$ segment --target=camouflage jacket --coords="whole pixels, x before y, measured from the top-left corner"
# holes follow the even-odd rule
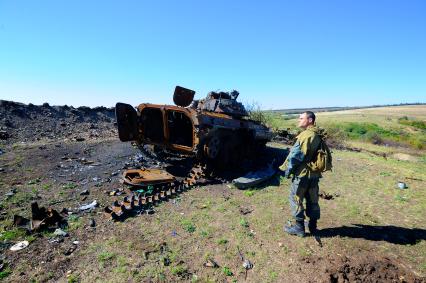
[[[296,141],[291,150],[284,163],[280,166],[280,170],[284,171],[288,168],[290,173],[298,177],[302,177],[306,176],[310,178],[313,177],[321,177],[321,172],[315,172],[310,169],[307,165],[314,157],[316,153],[323,135],[324,135],[323,130],[315,126],[309,126],[296,137]]]

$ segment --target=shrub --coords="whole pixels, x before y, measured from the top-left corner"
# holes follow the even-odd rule
[[[263,125],[267,125],[270,124],[271,120],[271,116],[265,112],[260,109],[260,105],[256,102],[252,102],[251,104],[247,104],[246,103],[245,108],[248,114],[249,119],[250,119],[259,123]]]

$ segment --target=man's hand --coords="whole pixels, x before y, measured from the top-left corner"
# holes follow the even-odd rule
[[[290,170],[287,168],[284,173],[284,177],[288,179],[290,178]]]
[[[290,179],[290,173],[291,175],[289,168],[285,168],[282,166],[279,167],[281,176],[283,176],[288,179],[289,177]]]

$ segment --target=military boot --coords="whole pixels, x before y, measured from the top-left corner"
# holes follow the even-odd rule
[[[289,234],[292,235],[296,235],[300,237],[305,237],[305,232],[304,221],[295,221],[297,222],[293,225],[287,225],[284,227],[284,231]]]
[[[316,235],[318,230],[317,229],[317,219],[310,219],[308,224],[308,228],[311,235]]]

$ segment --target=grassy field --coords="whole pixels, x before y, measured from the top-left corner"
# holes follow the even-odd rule
[[[156,281],[171,281],[216,282],[220,281],[237,282],[244,281],[244,270],[238,257],[238,248],[255,264],[254,271],[249,271],[249,282],[293,282],[297,276],[306,276],[306,271],[301,273],[299,269],[307,265],[303,262],[306,258],[325,258],[329,255],[336,255],[391,258],[418,275],[426,275],[426,232],[425,228],[426,192],[424,188],[426,177],[426,164],[408,161],[388,160],[365,153],[334,151],[335,171],[325,175],[320,185],[322,190],[339,196],[332,200],[321,200],[322,216],[319,226],[323,234],[323,247],[319,247],[312,237],[304,239],[285,235],[281,229],[290,216],[287,197],[290,181],[285,179],[276,179],[267,185],[245,191],[238,190],[230,186],[211,186],[192,190],[176,201],[159,205],[156,216],[129,219],[124,223],[114,224],[114,233],[100,233],[80,257],[81,262],[75,270],[84,281],[99,281],[107,278],[115,282],[152,278]],[[202,265],[210,258],[219,264],[220,268],[207,268]],[[409,189],[403,190],[395,188],[398,181],[406,181]],[[86,264],[93,260],[96,264]],[[299,282],[306,282],[300,277]]]

